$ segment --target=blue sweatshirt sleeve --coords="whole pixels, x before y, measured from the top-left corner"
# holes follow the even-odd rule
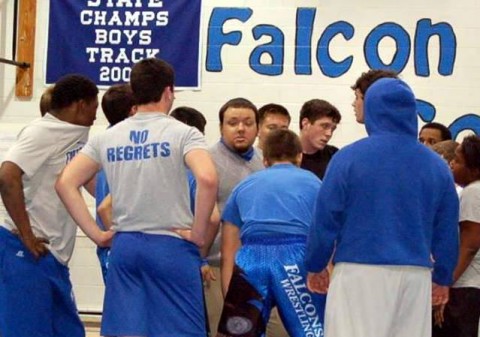
[[[434,265],[432,277],[433,282],[443,286],[447,286],[453,284],[453,272],[457,263],[459,251],[459,235],[458,231],[459,211],[459,201],[452,178],[450,178],[439,206],[438,211],[435,217],[432,238],[432,253],[434,261]]]
[[[340,166],[334,158],[330,163],[325,177],[317,197],[313,220],[307,242],[306,255],[305,259],[306,267],[309,272],[319,272],[326,268],[335,248],[335,243],[342,228],[344,211],[346,203],[346,182]]]

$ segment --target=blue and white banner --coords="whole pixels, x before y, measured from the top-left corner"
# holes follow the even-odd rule
[[[200,85],[200,28],[201,0],[50,0],[47,60],[46,65],[46,83],[53,83],[67,73],[80,73],[90,78],[100,86],[106,86],[129,81],[131,68],[133,64],[145,58],[154,57],[160,58],[168,62],[174,67],[176,75],[175,86],[180,89],[198,89]]]

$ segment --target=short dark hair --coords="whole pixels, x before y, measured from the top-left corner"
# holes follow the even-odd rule
[[[262,106],[258,111],[259,119],[259,123],[262,123],[266,116],[270,114],[280,115],[283,116],[287,118],[289,123],[290,123],[291,119],[291,117],[287,109],[283,106],[278,104],[272,103]]]
[[[464,156],[466,167],[470,169],[480,169],[480,137],[475,135],[471,135],[464,138],[460,146],[460,150]]]
[[[420,131],[420,132],[426,128],[439,130],[441,133],[442,141],[452,139],[452,136],[450,130],[444,125],[440,123],[435,122],[431,122],[424,125],[423,126]]]
[[[359,90],[363,96],[365,96],[367,89],[376,81],[382,78],[398,78],[398,73],[394,71],[386,69],[371,69],[368,71],[362,73],[360,77],[356,80],[355,84],[351,86],[351,90]]]
[[[254,112],[256,124],[258,125],[259,120],[259,116],[258,111],[256,107],[252,102],[247,99],[243,98],[235,98],[228,101],[220,108],[219,113],[219,118],[221,126],[223,124],[225,111],[230,108],[245,108],[250,109]]]
[[[173,110],[170,114],[172,117],[190,126],[195,127],[203,134],[205,133],[205,127],[207,122],[203,114],[194,108],[182,106],[183,107],[178,107]]]
[[[275,162],[282,161],[289,161],[296,164],[296,159],[299,154],[302,153],[302,148],[299,137],[291,130],[282,129],[274,130],[268,134],[264,142],[263,151],[263,156],[269,165],[271,165]]]
[[[306,118],[312,123],[321,118],[326,117],[332,118],[335,123],[339,123],[341,120],[341,115],[337,108],[328,102],[324,100],[318,99],[313,99],[304,103],[300,111],[300,117],[299,124],[301,130],[303,128],[302,123],[302,119]]]
[[[39,104],[40,112],[41,112],[41,116],[43,116],[48,112],[50,111],[51,107],[51,100],[52,96],[53,86],[49,86],[49,87],[45,89],[45,90],[41,96]]]
[[[457,142],[453,140],[445,140],[432,145],[431,149],[440,155],[445,158],[445,160],[449,163],[454,159],[455,155],[455,151],[460,144]]]
[[[97,98],[98,93],[98,89],[94,82],[82,75],[76,74],[71,74],[64,76],[57,81],[54,86],[51,95],[51,102],[50,109],[55,111],[63,109],[80,100],[84,100],[89,102]]]
[[[133,66],[131,74],[130,81],[136,104],[141,105],[160,101],[165,88],[171,87],[173,91],[174,83],[174,71],[171,65],[161,59],[153,58],[149,58],[140,61]]]
[[[135,104],[133,93],[129,84],[118,84],[112,86],[107,90],[103,96],[101,104],[103,112],[108,121],[112,126],[120,122],[129,117],[132,108]]]

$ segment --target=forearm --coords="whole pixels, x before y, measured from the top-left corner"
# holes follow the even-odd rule
[[[71,185],[59,178],[56,185],[56,189],[59,196],[70,214],[77,224],[87,236],[97,244],[100,240],[101,232],[94,219],[90,213],[81,193],[79,187],[75,187]]]
[[[2,172],[2,177],[0,183],[0,192],[5,207],[8,213],[18,230],[20,236],[23,237],[33,236],[33,232],[31,226],[29,217],[26,209],[24,192],[23,191],[23,184],[21,178],[21,174],[18,176]]]
[[[195,216],[194,223],[192,227],[192,235],[199,244],[199,246],[203,246],[207,243],[211,245],[218,229],[218,222],[215,224],[210,221],[213,209],[215,204],[217,191],[217,185],[214,183],[205,181],[197,180],[197,190],[195,204]]]
[[[460,249],[458,262],[456,267],[455,268],[453,276],[454,280],[454,283],[458,280],[468,267],[472,261],[476,254],[478,250],[472,249],[471,249],[467,247],[460,246]]]
[[[226,296],[229,286],[233,272],[235,261],[235,254],[226,253],[222,252],[221,259],[221,280],[222,294],[225,299],[225,295]]]
[[[233,273],[235,265],[235,257],[238,250],[241,246],[240,235],[240,231],[238,227],[228,222],[224,222],[222,229],[222,234],[221,257],[221,276],[222,292],[225,298],[227,293],[229,286]]]
[[[200,250],[202,257],[204,257],[208,256],[208,254],[213,243],[218,233],[220,221],[220,215],[217,206],[215,205],[209,220],[209,223],[207,228],[206,233],[205,245]]]
[[[105,197],[105,198],[97,208],[97,212],[106,230],[108,230],[112,227],[113,209],[112,198],[110,194]]]

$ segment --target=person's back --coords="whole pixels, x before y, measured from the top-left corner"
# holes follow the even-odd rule
[[[68,165],[57,182],[56,188],[66,206],[79,225],[92,240],[96,241],[100,231],[78,192],[78,185],[91,178],[102,166],[105,171],[112,195],[115,238],[111,250],[102,320],[102,335],[121,336],[205,336],[205,317],[202,293],[202,283],[199,272],[200,260],[199,246],[204,246],[210,215],[214,206],[217,183],[214,165],[208,153],[203,135],[196,129],[183,124],[166,115],[171,108],[174,98],[174,70],[167,62],[151,57],[136,63],[132,69],[131,84],[137,108],[135,116],[92,138],[73,162]],[[197,182],[196,211],[193,218],[190,210],[186,170],[187,166],[191,169]]]
[[[185,144],[186,139],[198,138],[197,146],[203,146],[203,138],[198,131],[166,115],[153,113],[149,114],[137,114],[107,130],[99,151],[106,154],[102,159],[107,177],[113,182],[122,181],[123,177],[134,177],[131,182],[113,184],[110,188],[113,199],[113,222],[115,231],[137,231],[178,236],[170,230],[174,228],[189,229],[193,220],[190,207],[186,168],[183,161],[183,157],[193,144]],[[128,193],[140,185],[143,193]]]
[[[305,288],[306,274],[304,263],[305,246],[310,226],[312,222],[314,204],[322,182],[312,173],[298,167],[302,158],[300,139],[290,130],[274,130],[265,138],[264,155],[266,169],[252,174],[239,183],[232,192],[226,204],[222,217],[224,224],[222,231],[222,284],[225,295],[225,302],[219,327],[219,336],[239,335],[262,336],[269,321],[272,308],[277,307],[284,326],[291,337],[319,336],[323,334],[323,319],[325,296],[314,295]],[[234,320],[249,320],[250,323],[239,330],[239,326],[230,324]],[[250,310],[252,300],[256,301],[255,309]]]
[[[312,172],[287,164],[276,164],[267,169],[254,173],[241,182],[234,190],[239,211],[242,215],[243,226],[241,233],[242,240],[254,237],[267,237],[271,235],[282,235],[289,234],[303,236],[307,236],[313,215],[313,207],[320,185],[320,181]]]
[[[309,288],[324,293],[328,287],[328,276],[326,268],[334,250],[333,261],[335,265],[326,308],[326,336],[346,337],[357,333],[361,336],[370,335],[375,328],[375,336],[428,336],[431,332],[431,304],[445,304],[448,299],[448,287],[451,283],[453,271],[458,253],[458,234],[456,225],[458,217],[458,200],[451,174],[445,162],[437,155],[416,140],[417,120],[415,98],[410,88],[402,80],[387,78],[376,81],[367,92],[365,102],[365,124],[369,136],[339,151],[331,162],[317,200],[315,218],[307,251],[307,269],[313,273],[309,277]],[[351,324],[346,324],[341,317],[349,317]],[[393,301],[384,301],[388,297]]]
[[[402,135],[388,134],[377,136],[373,135],[345,148],[343,152],[337,154],[341,172],[332,170],[331,175],[343,180],[345,185],[349,185],[349,195],[345,209],[345,225],[342,237],[337,246],[334,262],[346,261],[362,263],[430,266],[430,252],[435,220],[444,211],[449,212],[457,203],[444,204],[445,193],[454,187],[450,172],[445,162],[413,137],[409,139]],[[353,159],[343,166],[344,158]],[[329,199],[328,202],[335,203],[335,200]]]

